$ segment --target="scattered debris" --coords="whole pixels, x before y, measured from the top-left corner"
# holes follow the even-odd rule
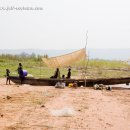
[[[80,87],[83,88],[85,86],[81,85]]]
[[[126,85],[129,85],[129,83],[126,83]]]
[[[45,107],[45,105],[41,105],[41,107]]]
[[[12,98],[13,97],[7,96],[6,97],[8,100]]]
[[[66,108],[55,110],[51,110],[51,114],[54,116],[58,116],[67,117],[74,116],[75,114],[75,112],[73,108],[65,107]]]
[[[69,83],[68,87],[72,88],[70,87],[74,88],[77,88],[78,86],[78,85],[77,81],[72,82],[74,83]]]
[[[106,85],[106,90],[112,91],[110,90],[112,90],[112,87],[108,85],[107,87]]]
[[[73,83],[69,83],[68,87],[73,87]]]
[[[101,84],[95,84],[94,87],[95,90],[104,90],[102,89],[110,90],[111,92],[112,88],[112,87],[108,85],[108,86]]]
[[[80,111],[81,111],[81,109],[77,110]]]
[[[64,89],[65,87],[65,83],[61,81],[60,81],[56,83],[55,88],[60,88]]]
[[[3,116],[3,114],[0,115],[2,118]]]
[[[103,84],[95,84],[94,87],[95,90],[102,90],[104,86]]]

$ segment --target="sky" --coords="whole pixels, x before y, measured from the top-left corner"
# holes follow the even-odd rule
[[[63,49],[77,49],[85,47],[86,41],[86,32],[88,37],[87,42],[87,48],[130,48],[130,0],[0,0],[0,45],[0,49],[30,49],[28,48],[37,49],[53,49],[57,50],[58,49],[62,50]],[[43,10],[16,10],[16,8],[21,8],[24,7],[39,7]],[[13,10],[2,10],[8,7],[14,7]]]

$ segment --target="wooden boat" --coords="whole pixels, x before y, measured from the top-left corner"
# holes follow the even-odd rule
[[[37,78],[29,77],[25,77],[23,83],[24,84],[37,85],[41,86],[39,85],[46,86],[53,86],[59,81],[65,82],[67,84],[75,82],[77,82],[78,86],[82,86],[80,85],[87,86],[93,86],[95,84],[113,85],[116,84],[127,84],[125,83],[129,84],[130,82],[130,77],[113,78],[104,78],[88,79],[59,79],[43,78]],[[10,76],[11,81],[17,84],[20,84],[20,78],[17,76]]]

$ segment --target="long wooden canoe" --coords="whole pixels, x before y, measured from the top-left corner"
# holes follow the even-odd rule
[[[37,78],[29,77],[25,77],[24,82],[23,80],[23,84],[37,85],[48,86],[53,86],[59,81],[63,81],[67,84],[72,83],[76,81],[80,87],[82,84],[84,87],[86,83],[86,86],[93,86],[95,84],[113,85],[116,84],[124,84],[128,83],[126,84],[130,83],[130,77],[113,78],[104,78],[88,79],[59,79],[43,78]],[[17,84],[20,84],[20,78],[17,76],[10,76],[11,81]]]

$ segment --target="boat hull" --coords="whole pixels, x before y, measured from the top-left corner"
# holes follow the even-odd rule
[[[65,82],[67,86],[70,83],[77,82],[78,86],[82,86],[80,85],[87,86],[93,86],[95,84],[113,85],[116,84],[123,84],[128,83],[126,84],[130,83],[130,77],[113,78],[105,78],[89,79],[59,79],[43,78],[39,78],[25,77],[23,81],[23,84],[37,85],[41,86],[39,85],[46,86],[53,86],[59,81]],[[10,80],[16,84],[20,84],[21,82],[20,78],[17,76],[10,76]]]

